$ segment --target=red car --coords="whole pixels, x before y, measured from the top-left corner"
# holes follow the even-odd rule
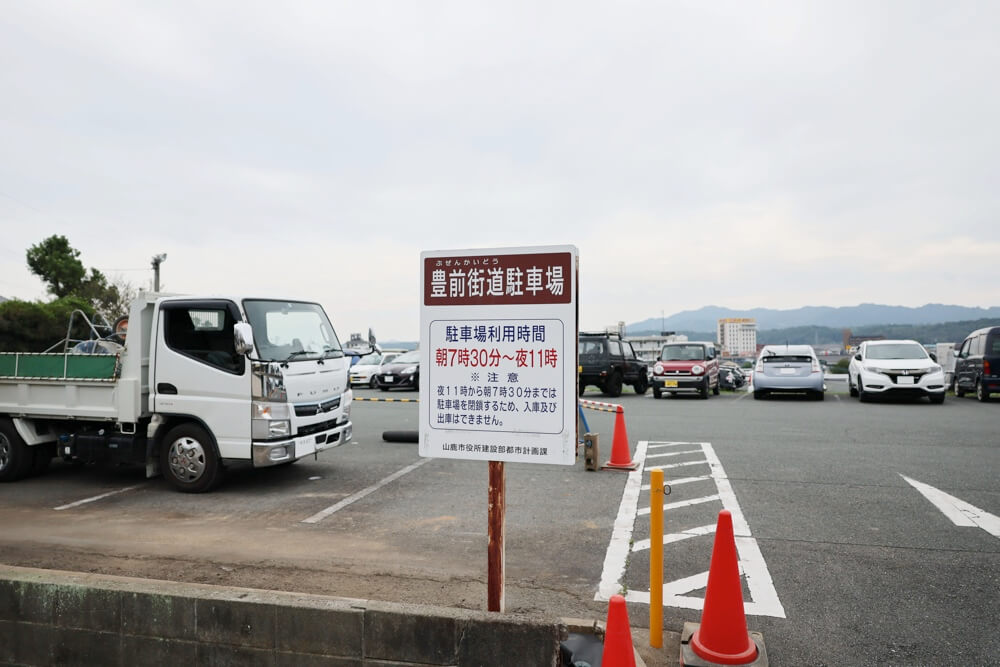
[[[697,393],[702,399],[707,399],[710,391],[717,396],[720,392],[719,363],[715,343],[696,341],[668,343],[664,345],[654,366],[651,384],[654,398],[659,399],[663,393]]]

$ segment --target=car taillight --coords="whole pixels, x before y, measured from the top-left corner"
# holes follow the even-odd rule
[[[991,375],[991,370],[990,363],[988,360],[984,359],[983,364],[984,374],[989,375]]]
[[[812,361],[811,371],[812,373],[816,373],[821,371],[820,365],[817,358],[813,358]]]
[[[756,365],[754,371],[758,373],[762,373],[763,371],[763,361],[759,360]]]

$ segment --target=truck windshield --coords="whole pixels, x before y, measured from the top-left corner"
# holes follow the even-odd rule
[[[261,360],[276,361],[302,360],[343,357],[344,353],[334,330],[321,306],[314,303],[267,300],[244,300],[243,305],[254,334],[254,341]]]

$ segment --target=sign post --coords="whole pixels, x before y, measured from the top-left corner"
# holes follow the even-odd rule
[[[489,489],[488,610],[503,612],[505,487],[505,462],[574,465],[577,445],[577,280],[578,250],[572,246],[430,251],[421,254],[421,348],[419,444],[420,456],[489,461]]]

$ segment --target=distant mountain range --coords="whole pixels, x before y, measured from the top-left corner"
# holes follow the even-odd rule
[[[831,307],[813,306],[787,310],[760,308],[740,310],[716,306],[707,306],[696,310],[682,311],[665,318],[654,317],[638,322],[626,325],[626,335],[656,334],[663,330],[680,332],[685,331],[715,332],[719,318],[740,317],[755,318],[758,331],[799,327],[814,327],[855,328],[876,325],[924,325],[960,321],[995,319],[1000,323],[1000,307],[982,308],[940,304],[929,304],[919,307],[909,307],[874,304],[861,304],[848,307]]]

